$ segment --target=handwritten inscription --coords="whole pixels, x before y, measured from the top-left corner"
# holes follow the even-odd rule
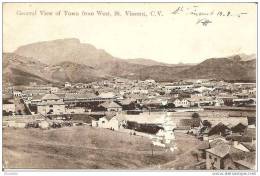
[[[16,15],[21,16],[41,16],[45,17],[56,16],[71,17],[84,16],[89,17],[93,16],[106,17],[123,17],[121,16],[130,17],[140,17],[144,18],[153,17],[161,17],[170,16],[175,18],[185,16],[190,16],[195,18],[194,21],[195,24],[200,24],[203,26],[207,26],[212,23],[216,17],[221,18],[242,18],[243,16],[248,14],[248,12],[240,11],[242,12],[235,12],[229,9],[223,10],[215,8],[216,9],[209,9],[194,5],[194,6],[189,5],[185,6],[186,5],[181,5],[170,9],[168,8],[164,10],[163,9],[143,10],[126,10],[128,9],[122,10],[97,10],[99,9],[88,11],[90,10],[83,10],[79,11],[71,10],[59,10],[55,11],[45,10],[40,10],[24,11],[20,9],[16,11]]]
[[[215,9],[213,10],[203,9],[198,6],[187,7],[181,6],[176,7],[171,13],[172,15],[177,16],[181,15],[198,17],[196,24],[203,24],[201,25],[206,26],[211,23],[212,23],[212,20],[208,19],[211,17],[232,17],[240,18],[244,15],[246,15],[249,13],[245,12],[240,12],[236,13],[231,11],[232,10],[219,10]],[[201,18],[202,17],[204,18]]]

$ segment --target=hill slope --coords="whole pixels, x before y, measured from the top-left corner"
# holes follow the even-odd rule
[[[176,76],[180,78],[186,78],[195,79],[202,78],[211,79],[232,80],[255,80],[256,76],[255,74],[256,72],[256,60],[242,61],[240,59],[218,58],[210,58],[212,59],[208,59],[201,63],[195,66],[190,67],[190,68],[183,71],[179,72]]]
[[[236,80],[256,80],[256,60],[255,55],[247,55],[243,54],[220,58],[214,58],[208,59],[201,63],[196,65],[184,64],[179,64],[175,65],[171,64],[166,64],[148,59],[129,59],[127,60],[116,58],[111,55],[104,50],[98,49],[91,45],[82,43],[77,39],[62,39],[50,41],[40,42],[22,46],[15,51],[14,55],[26,58],[27,62],[20,66],[18,64],[22,59],[14,61],[14,66],[10,66],[4,72],[13,75],[10,73],[16,73],[13,67],[18,70],[19,70],[32,75],[22,76],[25,78],[27,77],[32,79],[32,80],[45,81],[45,80],[62,82],[66,81],[75,82],[88,82],[113,76],[130,78],[131,79],[153,79],[157,81],[170,81],[184,79],[197,79],[202,78],[213,79]],[[14,74],[12,82],[18,82],[23,79],[16,76],[19,74]]]

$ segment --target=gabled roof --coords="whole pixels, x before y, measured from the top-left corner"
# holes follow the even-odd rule
[[[113,118],[118,119],[116,120],[120,120],[115,116],[107,116],[103,117],[105,118],[109,121]]]
[[[226,156],[228,153],[229,155],[229,153],[231,146],[227,144],[220,144],[212,148],[206,150],[206,151],[211,153],[222,158]]]
[[[121,108],[121,106],[113,101],[107,101],[103,103],[98,106],[101,106],[105,108]]]
[[[123,99],[122,101],[121,99],[119,103],[122,105],[128,105],[136,100],[132,99]]]

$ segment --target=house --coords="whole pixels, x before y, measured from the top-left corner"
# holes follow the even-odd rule
[[[233,132],[236,133],[243,133],[245,130],[247,126],[248,125],[246,125],[242,123],[239,123],[237,124],[232,127],[231,128],[232,134]]]
[[[222,136],[227,136],[225,135],[229,134],[230,130],[226,125],[221,122],[211,127],[208,132],[208,136],[210,136],[216,134],[220,134]]]
[[[21,97],[22,93],[21,91],[13,91],[13,95],[16,97]]]
[[[115,130],[120,130],[118,129],[122,126],[121,125],[119,118],[115,116],[106,116],[102,117],[97,120],[92,120],[92,126],[94,127],[105,128]]]
[[[14,113],[15,113],[15,104],[11,103],[7,104],[3,104],[2,107],[3,111],[7,113],[11,112]]]
[[[178,131],[187,132],[194,128],[198,128],[200,125],[200,120],[199,118],[195,118],[193,119],[180,119],[178,124],[177,122],[176,129],[175,127],[174,131]]]
[[[240,106],[238,107],[245,106],[243,107],[248,106],[256,106],[256,98],[248,98],[250,99],[247,98],[245,99],[233,99],[233,104],[236,106]]]
[[[184,98],[185,99],[178,98],[173,102],[176,108],[177,107],[190,107],[191,105],[190,101]]]
[[[134,110],[135,108],[135,100],[133,99],[125,99],[123,100],[122,100],[119,102],[122,107],[123,110]]]
[[[47,94],[40,99],[43,100],[39,103],[37,103],[37,111],[38,113],[47,115],[48,114],[64,114],[65,112],[65,105],[62,99],[56,95],[54,94]]]
[[[211,170],[218,170],[223,169],[227,170],[232,169],[236,169],[236,166],[234,162],[233,161],[237,158],[235,157],[243,155],[243,151],[236,149],[229,144],[225,143],[221,144],[209,149],[206,149],[206,169]]]
[[[216,98],[214,101],[215,106],[224,106],[224,103],[223,99],[219,98]]]
[[[72,83],[67,82],[65,82],[64,86],[65,88],[73,86],[70,84]]]
[[[98,106],[101,107],[105,109],[107,111],[116,111],[117,112],[122,111],[122,106],[118,104],[113,101],[107,101],[103,103]]]

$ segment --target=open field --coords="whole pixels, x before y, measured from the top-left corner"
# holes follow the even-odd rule
[[[153,156],[151,150],[151,142],[148,138],[137,136],[135,136],[105,129],[98,129],[87,126],[83,126],[81,127],[67,127],[59,129],[44,130],[36,129],[17,129],[7,128],[3,129],[3,159],[4,167],[9,169],[16,168],[33,169],[31,168],[52,169],[157,169],[166,164],[168,169],[173,168],[178,168],[173,164],[167,165],[167,163],[171,163],[175,160],[180,160],[183,156],[187,157],[185,161],[192,163],[196,160],[187,152],[196,147],[199,142],[191,136],[187,136],[183,134],[176,134],[178,150],[174,152],[165,152],[165,148],[153,147]]]

